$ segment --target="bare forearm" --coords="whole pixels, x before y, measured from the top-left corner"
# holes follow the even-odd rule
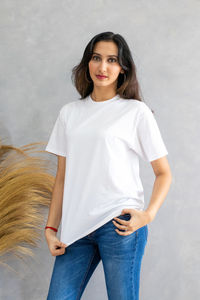
[[[149,220],[150,222],[154,219],[166,196],[168,192],[169,188],[171,184],[172,178],[170,174],[166,173],[167,174],[161,174],[157,176],[154,182],[153,189],[150,201],[148,206],[146,210],[149,216]]]
[[[61,180],[56,180],[54,186],[52,193],[52,198],[49,210],[49,213],[47,222],[47,226],[51,226],[57,228],[59,227],[62,214],[62,210],[63,194],[64,182]]]

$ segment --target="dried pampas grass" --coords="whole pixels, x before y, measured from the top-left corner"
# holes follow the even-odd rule
[[[46,158],[42,158],[41,155],[37,157],[36,153],[47,153],[43,150],[37,150],[38,147],[45,143],[33,143],[17,148],[10,145],[4,145],[0,142],[0,264],[4,254],[12,254],[23,259],[23,255],[34,256],[30,246],[37,247],[37,241],[41,240],[41,229],[44,233],[44,218],[42,212],[42,208],[50,205],[50,204],[55,177],[49,173],[53,165],[51,161]],[[34,153],[34,157],[30,155]]]

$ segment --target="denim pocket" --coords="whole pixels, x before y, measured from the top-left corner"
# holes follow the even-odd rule
[[[117,218],[128,221],[129,219],[130,221],[131,215],[129,213],[125,213],[127,214],[117,216]]]

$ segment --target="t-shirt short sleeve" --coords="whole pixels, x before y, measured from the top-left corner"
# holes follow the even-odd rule
[[[58,155],[62,156],[66,156],[67,147],[66,142],[66,134],[65,125],[61,116],[62,109],[61,109],[55,123],[50,136],[49,139],[49,140],[46,146],[45,151]]]
[[[136,153],[145,161],[149,162],[155,160],[164,156],[168,154],[168,152],[165,145],[163,140],[156,120],[150,108],[144,103],[142,103],[143,107],[142,112],[140,113],[136,123],[134,135],[133,148]]]

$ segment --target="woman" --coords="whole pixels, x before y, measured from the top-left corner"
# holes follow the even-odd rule
[[[58,155],[58,166],[45,234],[51,255],[56,256],[47,299],[49,300],[80,299],[87,284],[98,263],[102,260],[106,283],[107,292],[109,300],[134,300],[139,299],[139,287],[141,263],[148,236],[148,224],[154,219],[157,212],[168,192],[171,181],[171,171],[166,157],[168,153],[162,138],[157,123],[150,108],[141,99],[139,93],[139,86],[136,76],[136,69],[128,45],[121,35],[110,32],[105,32],[97,35],[89,42],[85,50],[80,64],[73,68],[73,73],[75,85],[82,98],[77,101],[70,101],[61,108],[47,146],[45,150]],[[139,157],[151,164],[156,177],[150,202],[148,208],[144,211],[144,198],[143,189],[139,174]],[[62,218],[60,241],[55,234]]]

